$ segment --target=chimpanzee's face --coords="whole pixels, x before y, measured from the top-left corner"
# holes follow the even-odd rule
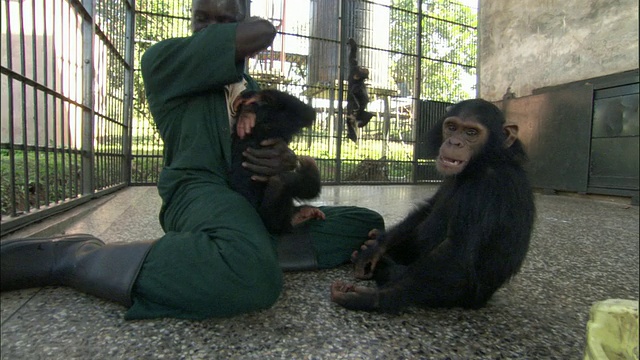
[[[245,15],[244,8],[240,2],[244,0],[193,0],[192,7],[191,28],[194,33],[200,31],[210,24],[239,22],[244,19]]]
[[[447,176],[455,175],[461,173],[468,164],[471,159],[481,152],[489,137],[489,130],[474,116],[461,117],[457,116],[451,116],[444,120],[442,129],[443,141],[436,162],[436,168],[442,175]]]

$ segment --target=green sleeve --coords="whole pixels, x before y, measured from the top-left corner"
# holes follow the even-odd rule
[[[245,62],[235,62],[235,40],[237,23],[232,24],[219,24],[211,25],[203,30],[185,38],[175,38],[162,41],[149,48],[143,55],[141,62],[141,69],[148,101],[151,110],[167,111],[175,99],[211,90],[221,90],[224,85],[230,84],[241,80]]]

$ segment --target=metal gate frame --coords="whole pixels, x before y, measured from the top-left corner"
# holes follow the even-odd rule
[[[5,0],[1,5],[2,56],[0,66],[2,105],[0,116],[2,126],[0,165],[2,169],[2,235],[78,205],[94,198],[117,190],[129,184],[129,161],[133,68],[134,4],[132,0],[99,1],[57,0]]]
[[[347,41],[350,36],[360,39],[361,62],[374,67],[383,59],[399,56],[410,57],[418,70],[435,63],[446,72],[467,70],[475,71],[475,56],[470,63],[456,62],[446,58],[437,59],[422,47],[424,36],[438,28],[453,27],[464,29],[475,39],[477,27],[445,18],[440,15],[392,6],[390,0],[310,0],[311,6],[317,7],[306,27],[294,28],[289,19],[282,15],[293,3],[286,0],[266,0],[254,3],[251,14],[271,19],[279,29],[273,46],[250,59],[248,63],[248,71],[263,88],[276,88],[296,94],[316,107],[318,114],[315,126],[293,141],[291,147],[297,154],[315,157],[325,184],[399,184],[441,180],[434,172],[425,170],[429,162],[415,156],[417,129],[434,114],[420,115],[420,104],[431,101],[435,103],[449,103],[475,96],[475,88],[472,94],[459,92],[454,98],[426,99],[421,92],[423,79],[430,78],[419,71],[412,75],[407,89],[386,88],[370,80],[370,96],[380,105],[373,110],[378,114],[361,132],[361,139],[357,145],[346,139],[342,110],[345,104]],[[134,102],[132,165],[131,185],[150,185],[156,183],[162,164],[162,143],[155,131],[141,91],[136,91]],[[138,26],[144,23],[147,39],[137,32],[136,65],[144,49],[160,38],[189,35],[189,16],[181,10],[188,8],[191,0],[174,0],[175,7],[158,8],[160,2],[147,1],[137,1],[136,18]],[[362,13],[380,13],[386,11],[409,23],[416,22],[415,33],[407,35],[407,39],[415,39],[416,48],[408,52],[389,46],[380,48],[366,32],[380,29],[383,24],[369,20]],[[330,67],[328,76],[311,81],[297,82],[287,74],[306,71],[308,81],[312,67],[309,63],[314,57],[286,51],[286,45],[302,39],[319,45],[321,54],[330,54],[321,65]],[[323,21],[317,27],[325,29],[324,33],[310,34],[315,21]],[[407,148],[401,155],[388,155],[391,147]],[[143,84],[137,65],[135,84]],[[413,3],[417,9],[427,9],[420,0]],[[443,1],[453,8],[466,6]],[[263,14],[264,8],[274,9],[275,13]],[[149,25],[158,26],[158,32],[149,31]],[[330,19],[318,17],[330,14]]]
[[[2,208],[1,221],[3,235],[129,185],[155,185],[162,163],[162,145],[146,105],[139,67],[140,56],[147,47],[164,38],[188,35],[191,0],[6,0],[0,3],[1,37],[0,73],[1,121],[0,155]],[[417,104],[427,101],[456,101],[463,97],[459,84],[434,91],[437,95],[421,93],[423,89],[437,89],[436,84],[426,82],[434,72],[450,80],[465,72],[475,74],[475,58],[429,53],[427,37],[442,30],[462,32],[473,40],[464,48],[452,50],[455,55],[475,48],[477,14],[462,5],[444,0],[423,1],[387,0],[264,0],[250,3],[255,14],[272,20],[279,30],[273,46],[249,60],[248,71],[265,87],[274,87],[294,93],[313,104],[319,114],[315,127],[290,144],[296,153],[314,157],[321,168],[324,183],[345,184],[367,184],[416,183],[425,180],[416,176],[416,167],[425,160],[415,157],[417,129],[425,120]],[[358,144],[345,139],[342,110],[344,106],[346,42],[349,36],[359,39],[359,62],[371,70],[369,110],[378,116],[360,131]],[[333,52],[322,60],[331,67],[325,80],[308,82],[309,51],[290,51],[289,45],[297,41],[308,44],[314,42]],[[336,12],[318,24],[318,28],[340,30],[330,34],[310,34],[312,16],[295,26],[295,19],[304,19],[303,11],[286,17],[286,9],[301,5],[322,7]],[[374,29],[377,35],[388,31],[388,44],[375,42],[387,36],[371,36]],[[394,69],[393,57],[402,58],[405,64]],[[398,28],[380,26],[395,21],[405,27]],[[387,20],[379,21],[380,14],[388,16]]]

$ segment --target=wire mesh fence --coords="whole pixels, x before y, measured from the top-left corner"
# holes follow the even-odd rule
[[[147,107],[139,66],[142,53],[151,45],[163,39],[189,35],[191,0],[138,0],[89,1],[71,0],[1,0],[0,5],[0,76],[1,122],[0,145],[2,235],[105,193],[130,185],[156,183],[162,166],[162,143]],[[316,123],[293,141],[291,145],[296,154],[313,156],[319,165],[324,183],[410,183],[438,180],[430,160],[420,153],[424,129],[441,115],[446,104],[475,96],[476,8],[448,0],[274,0],[248,1],[251,15],[270,19],[279,31],[272,46],[247,60],[247,71],[264,88],[276,88],[294,94],[312,105],[317,111]],[[375,115],[366,126],[356,129],[356,141],[347,137],[345,112],[347,89],[349,37],[358,43],[357,63],[370,71],[367,85],[370,101],[366,109]]]
[[[143,81],[140,69],[140,63],[142,55],[150,46],[161,40],[174,37],[182,37],[190,35],[190,22],[189,17],[191,6],[191,0],[179,0],[163,1],[144,0],[136,2],[136,11],[135,16],[136,26],[135,33],[134,72],[133,91],[134,95],[132,125],[131,168],[131,184],[156,184],[162,165],[162,154],[163,146],[162,141],[156,129],[147,105]]]
[[[269,19],[276,26],[278,33],[272,46],[247,60],[247,72],[264,88],[275,88],[298,96],[316,109],[317,117],[314,126],[295,138],[290,147],[298,154],[312,156],[320,166],[323,183],[410,183],[439,180],[429,160],[416,157],[416,147],[420,141],[418,128],[426,126],[443,113],[432,111],[420,115],[421,103],[434,103],[430,108],[445,110],[437,104],[448,103],[475,96],[476,8],[446,0],[424,1],[390,0],[365,1],[361,0],[265,0],[250,2],[250,15]],[[189,18],[190,0],[145,1],[137,1],[136,21],[136,65],[144,51],[160,39],[189,35]],[[131,180],[132,184],[152,184],[156,182],[162,165],[162,144],[146,107],[140,72],[136,66]],[[347,138],[345,107],[347,92],[349,37],[358,43],[357,63],[370,71],[367,85],[370,101],[366,109],[375,115],[366,126],[356,129],[357,141]]]
[[[133,4],[125,0],[93,3],[70,0],[6,0],[1,3],[1,51],[0,65],[1,121],[0,150],[2,217],[2,233],[65,209],[102,192],[110,191],[128,184],[129,123],[132,99],[131,92],[133,41],[130,33],[133,29]]]

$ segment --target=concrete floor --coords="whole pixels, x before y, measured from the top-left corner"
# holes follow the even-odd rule
[[[453,309],[428,310],[411,308],[397,315],[347,311],[329,302],[329,286],[336,279],[350,279],[350,266],[346,265],[332,270],[292,273],[285,274],[285,287],[280,299],[271,309],[232,318],[197,321],[166,319],[135,321],[123,321],[125,308],[67,288],[51,287],[1,293],[1,359],[14,359],[581,359],[584,354],[586,325],[592,303],[609,298],[639,299],[639,210],[624,199],[545,195],[537,194],[538,217],[530,251],[521,273],[495,295],[487,307],[476,311]],[[156,218],[160,203],[155,187],[132,187],[93,201],[61,217],[31,227],[12,237],[64,231],[68,233],[89,232],[108,242],[158,238],[162,233]],[[400,220],[417,201],[435,193],[435,186],[326,186],[316,204],[352,204],[371,208],[383,214],[389,226]]]

